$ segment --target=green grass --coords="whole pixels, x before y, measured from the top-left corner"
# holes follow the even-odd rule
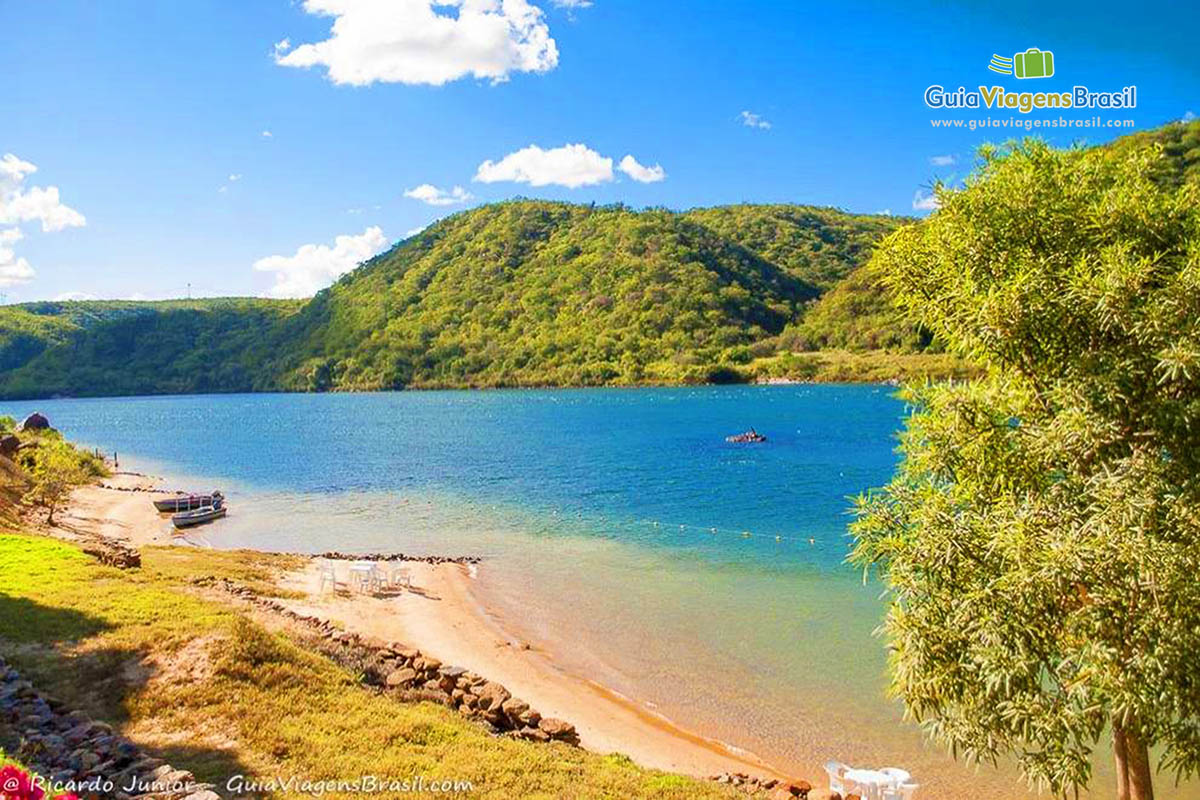
[[[0,596],[0,651],[41,689],[114,724],[153,753],[221,788],[230,775],[295,775],[314,780],[347,779],[369,774],[398,779],[413,776],[471,781],[471,798],[694,798],[734,796],[732,789],[637,767],[626,758],[600,756],[562,745],[538,745],[495,737],[446,708],[426,703],[408,705],[361,687],[348,672],[281,635],[267,630],[233,607],[199,596],[189,587],[189,577],[209,574],[265,583],[270,571],[287,564],[288,557],[159,548],[145,550],[143,570],[128,573],[101,566],[67,544],[36,536],[0,535],[0,573],[6,577]]]
[[[860,352],[844,350],[829,350],[803,353],[789,353],[755,359],[745,370],[751,380],[761,378],[782,378],[823,383],[907,381],[927,378],[937,380],[973,377],[979,375],[979,370],[960,358],[948,353],[909,353],[874,350]]]

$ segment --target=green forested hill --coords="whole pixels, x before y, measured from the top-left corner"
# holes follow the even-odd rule
[[[788,328],[779,340],[782,347],[798,350],[824,350],[828,349],[865,350],[885,349],[902,352],[940,351],[940,345],[913,325],[904,321],[892,304],[872,265],[865,264],[839,282],[806,312],[802,320]],[[1102,147],[1114,157],[1127,157],[1133,150],[1153,146],[1160,148],[1158,158],[1152,163],[1156,179],[1174,187],[1200,182],[1200,119],[1187,122],[1179,122],[1121,137]]]
[[[0,396],[11,397],[113,395],[129,394],[249,391],[274,388],[274,380],[260,369],[270,341],[282,320],[299,308],[302,302],[246,298],[209,299],[150,302],[124,301],[82,301],[34,303],[0,308]]]
[[[375,388],[401,386],[498,385],[581,385],[710,379],[722,365],[748,362],[750,344],[780,332],[821,289],[803,278],[808,262],[801,250],[814,236],[809,228],[779,233],[802,241],[785,245],[765,236],[760,240],[790,254],[787,268],[701,223],[702,215],[517,200],[453,216],[346,277],[287,321],[296,346],[279,365],[284,384],[292,388]],[[824,211],[856,236],[861,226],[856,217]],[[821,252],[812,261],[834,260]]]
[[[744,206],[676,212],[522,200],[480,207],[451,216],[369,261],[308,302],[231,299],[155,303],[109,302],[40,303],[0,308],[0,397],[219,391],[369,389],[446,386],[583,385],[744,379],[738,372],[833,283],[867,260],[872,243],[904,221],[796,206]]]
[[[869,263],[853,271],[812,305],[800,321],[786,330],[781,338],[781,343],[794,350],[893,350],[903,352],[918,352],[928,349],[931,343],[930,337],[915,326],[905,322],[898,309],[894,308],[880,279]]]
[[[136,393],[375,389],[411,387],[570,385],[700,382],[762,378],[880,379],[927,369],[936,374],[959,374],[970,368],[950,355],[934,356],[940,345],[898,315],[869,262],[875,243],[912,220],[793,205],[740,205],[677,211],[520,200],[474,208],[449,217],[357,268],[308,302],[232,298],[196,301],[35,303],[0,308],[0,397]],[[1200,120],[1133,134],[1102,146],[1114,158],[1139,157],[1156,147],[1147,165],[1157,179],[1179,187],[1200,180]]]
[[[686,218],[704,225],[724,237],[752,251],[796,277],[826,291],[868,259],[875,244],[906,220],[884,215],[854,215],[833,209],[788,205],[736,205],[691,210],[685,214]]]
[[[1125,152],[1132,148],[1153,144],[1162,147],[1158,168],[1160,179],[1177,187],[1186,181],[1195,182],[1200,181],[1200,119],[1184,123],[1172,123],[1153,130],[1143,131],[1119,138],[1109,145],[1110,149],[1119,153]]]

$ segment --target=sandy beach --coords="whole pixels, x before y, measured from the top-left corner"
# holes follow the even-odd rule
[[[622,753],[641,765],[703,777],[730,771],[780,779],[806,779],[815,785],[817,776],[786,775],[752,754],[685,730],[647,708],[583,676],[570,674],[556,665],[550,656],[507,634],[502,621],[480,604],[471,592],[472,570],[486,569],[486,565],[407,563],[413,588],[385,598],[347,591],[349,562],[336,563],[339,589],[320,591],[319,569],[315,563],[304,571],[279,577],[284,587],[304,593],[305,598],[288,602],[295,611],[328,619],[355,633],[407,644],[448,663],[461,666],[500,683],[546,715],[567,720],[575,725],[583,747],[599,753]],[[187,543],[186,538],[174,536],[166,517],[155,512],[150,501],[157,478],[119,472],[99,485],[78,489],[60,517],[62,530],[75,539],[110,538],[136,546]]]
[[[157,513],[150,500],[158,496],[150,491],[157,488],[162,481],[155,477],[132,473],[116,472],[110,477],[103,479],[100,484],[83,487],[72,493],[69,503],[58,515],[56,532],[67,534],[67,538],[92,539],[97,537],[116,540],[134,546],[171,544],[175,538],[168,519]]]

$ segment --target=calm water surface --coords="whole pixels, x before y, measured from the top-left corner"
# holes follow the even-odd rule
[[[176,397],[46,401],[0,404],[0,412],[17,416],[40,409],[70,438],[120,455],[122,467],[155,472],[189,488],[223,487],[231,499],[231,516],[202,534],[211,546],[312,551],[331,549],[483,554],[478,593],[517,634],[552,652],[560,663],[654,707],[673,719],[814,778],[829,757],[864,766],[904,766],[937,796],[1021,797],[1011,772],[974,772],[930,748],[884,696],[884,650],[872,633],[882,616],[878,590],[845,564],[849,497],[887,481],[896,462],[896,436],[906,410],[887,387],[862,385]],[[763,445],[731,445],[723,438],[753,426],[771,439]]]

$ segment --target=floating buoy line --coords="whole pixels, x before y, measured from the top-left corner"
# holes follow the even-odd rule
[[[753,539],[772,540],[779,543],[788,542],[795,542],[815,546],[816,538],[812,536],[800,536],[758,532],[748,530],[684,524],[671,524],[669,528],[677,528],[682,535],[689,531],[714,536],[734,536],[744,539]],[[632,524],[647,525],[654,529],[663,530],[668,526],[660,521],[645,519],[631,520]]]
[[[667,522],[653,519],[612,517],[604,514],[590,515],[579,509],[548,509],[548,517],[530,519],[523,514],[518,514],[524,519],[518,525],[534,532],[548,534],[560,530],[563,525],[573,527],[580,524],[587,526],[595,534],[605,535],[603,527],[609,525],[633,532],[639,528],[647,534],[670,538],[674,536],[693,535],[710,540],[714,537],[765,541],[780,544],[790,543],[811,547],[817,546],[817,537],[810,535],[798,535],[749,529]],[[467,500],[464,506],[487,509],[505,516],[515,510],[492,502]],[[422,505],[432,509],[436,504],[430,502]]]

